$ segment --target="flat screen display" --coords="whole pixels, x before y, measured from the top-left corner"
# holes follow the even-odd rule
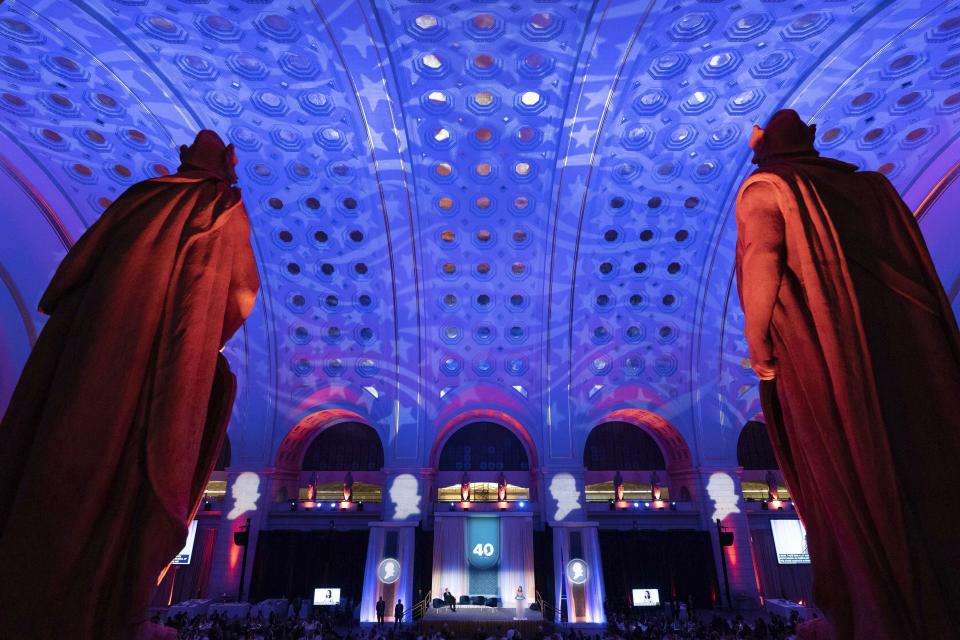
[[[315,588],[314,595],[313,604],[321,606],[331,606],[340,604],[340,588]]]
[[[648,588],[637,588],[632,589],[633,599],[633,605],[636,607],[651,607],[660,605],[659,593],[658,589]]]
[[[777,519],[770,521],[777,557],[778,564],[810,564],[805,528],[799,519]]]
[[[192,552],[196,535],[198,520],[193,520],[189,526],[187,539],[185,545],[173,560],[171,564],[178,565],[189,565],[191,560]]]

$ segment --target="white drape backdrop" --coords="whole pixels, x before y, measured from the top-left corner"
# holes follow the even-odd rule
[[[506,516],[500,518],[500,545],[499,588],[502,607],[515,607],[515,594],[518,585],[522,585],[526,599],[524,609],[535,601],[533,530],[532,517],[526,516],[515,517]]]
[[[596,525],[578,525],[564,526],[554,525],[554,544],[556,587],[556,605],[559,612],[562,591],[565,585],[568,598],[567,609],[569,622],[605,623],[603,604],[605,599],[601,561]],[[566,565],[571,558],[569,537],[572,530],[581,531],[582,558],[588,565],[588,580],[583,584],[584,616],[576,616],[577,604],[574,587],[566,578]]]
[[[434,520],[433,568],[432,579],[432,598],[441,598],[445,587],[459,600],[459,595],[468,595],[469,576],[465,552],[465,516],[443,516],[437,515]]]
[[[376,622],[376,603],[381,594],[387,603],[386,618],[392,621],[394,608],[397,599],[402,599],[406,611],[412,611],[413,601],[414,527],[410,525],[402,526],[388,526],[377,523],[371,525],[364,576],[364,584],[360,614],[361,622]],[[380,582],[377,573],[379,564],[385,557],[385,548],[386,536],[391,530],[398,533],[398,547],[396,557],[400,564],[400,576],[396,583],[385,585]]]

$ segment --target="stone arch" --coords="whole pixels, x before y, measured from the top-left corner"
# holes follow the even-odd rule
[[[689,445],[676,426],[657,414],[650,411],[637,408],[622,408],[605,414],[595,425],[613,422],[623,422],[632,424],[648,433],[660,448],[664,456],[667,471],[673,472],[691,469],[693,465],[693,458]]]
[[[278,473],[299,473],[303,458],[310,444],[320,432],[335,425],[347,422],[356,422],[370,426],[376,431],[369,422],[357,413],[346,409],[322,409],[309,414],[297,422],[287,433],[280,445],[275,460],[275,468]],[[381,447],[385,446],[381,438]]]
[[[525,448],[531,473],[539,467],[538,454],[535,443],[529,432],[518,420],[508,413],[493,409],[472,409],[457,414],[448,420],[438,432],[431,449],[429,460],[430,467],[436,469],[438,465],[440,454],[452,435],[461,428],[472,423],[483,422],[495,423],[507,429],[517,437]]]

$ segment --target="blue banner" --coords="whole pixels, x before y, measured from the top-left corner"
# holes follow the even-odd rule
[[[490,568],[497,565],[500,557],[499,538],[499,517],[468,517],[466,524],[466,552],[468,561],[471,566],[480,569]]]

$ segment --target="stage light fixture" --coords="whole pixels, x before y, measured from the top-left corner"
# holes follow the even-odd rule
[[[292,499],[289,501],[290,511],[295,512],[299,509],[298,508],[296,500]]]
[[[522,509],[525,507],[525,503],[524,501],[520,501],[518,504],[520,509]]]
[[[209,499],[204,502],[204,510],[207,511],[211,511],[213,507],[212,503]]]
[[[634,502],[633,505],[634,508],[637,509],[638,509],[640,505],[639,504],[638,502]]]
[[[330,503],[330,509],[334,509],[337,507],[337,503],[335,502]]]
[[[450,511],[454,511],[455,509],[455,503],[451,502],[449,504],[449,509]]]

